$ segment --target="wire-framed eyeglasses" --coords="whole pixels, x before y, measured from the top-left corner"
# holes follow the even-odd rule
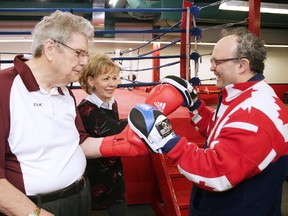
[[[76,53],[78,58],[83,59],[87,57],[89,57],[89,53],[86,51],[75,49],[57,40],[53,40],[55,39],[52,40],[56,43],[58,43],[64,46],[65,47],[70,49]]]
[[[246,57],[237,57],[233,58],[219,59],[212,58],[211,60],[210,58],[210,60],[212,67],[215,68],[219,65],[225,62],[232,61],[238,61]]]

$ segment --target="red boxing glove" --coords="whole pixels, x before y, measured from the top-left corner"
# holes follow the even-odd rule
[[[182,105],[184,100],[180,92],[173,86],[169,84],[160,84],[156,86],[150,91],[150,92],[145,102],[147,104],[153,105],[154,106],[159,110],[166,116],[168,115],[174,111]]]
[[[108,136],[104,138],[101,144],[100,148],[100,152],[103,157],[125,156],[139,156],[148,155],[149,151],[145,144],[142,140],[136,133],[132,131],[129,125],[127,125],[124,130],[120,133],[112,136]]]

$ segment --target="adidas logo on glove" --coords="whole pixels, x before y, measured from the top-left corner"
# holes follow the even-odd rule
[[[145,104],[150,104],[154,106],[160,110],[166,116],[173,112],[181,106],[183,102],[183,98],[181,94],[173,85],[169,84],[159,84],[152,89],[148,95],[146,99]]]
[[[167,103],[160,102],[156,102],[158,101],[154,102],[155,107],[162,112],[165,110],[166,104]]]

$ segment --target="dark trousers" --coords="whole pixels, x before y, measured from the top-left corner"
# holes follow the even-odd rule
[[[86,184],[82,190],[78,193],[74,195],[61,199],[45,203],[34,203],[37,205],[41,208],[46,210],[52,213],[56,216],[91,216],[91,197],[90,186],[89,181],[86,181]],[[0,213],[0,216],[5,215],[1,213]]]
[[[85,187],[79,193],[66,198],[50,202],[44,203],[35,203],[42,208],[52,213],[56,216],[91,216],[91,203],[90,186],[89,181],[87,181]]]

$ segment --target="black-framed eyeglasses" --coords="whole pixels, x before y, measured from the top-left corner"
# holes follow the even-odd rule
[[[212,58],[211,60],[210,58],[210,60],[212,67],[215,68],[219,65],[225,62],[232,61],[238,61],[246,57],[238,57],[236,58],[237,57],[233,58],[219,59]]]
[[[65,47],[70,49],[76,53],[78,58],[82,59],[85,58],[89,56],[89,53],[86,51],[75,49],[57,40],[53,40],[55,39],[52,40],[56,43],[58,43],[64,46]]]

